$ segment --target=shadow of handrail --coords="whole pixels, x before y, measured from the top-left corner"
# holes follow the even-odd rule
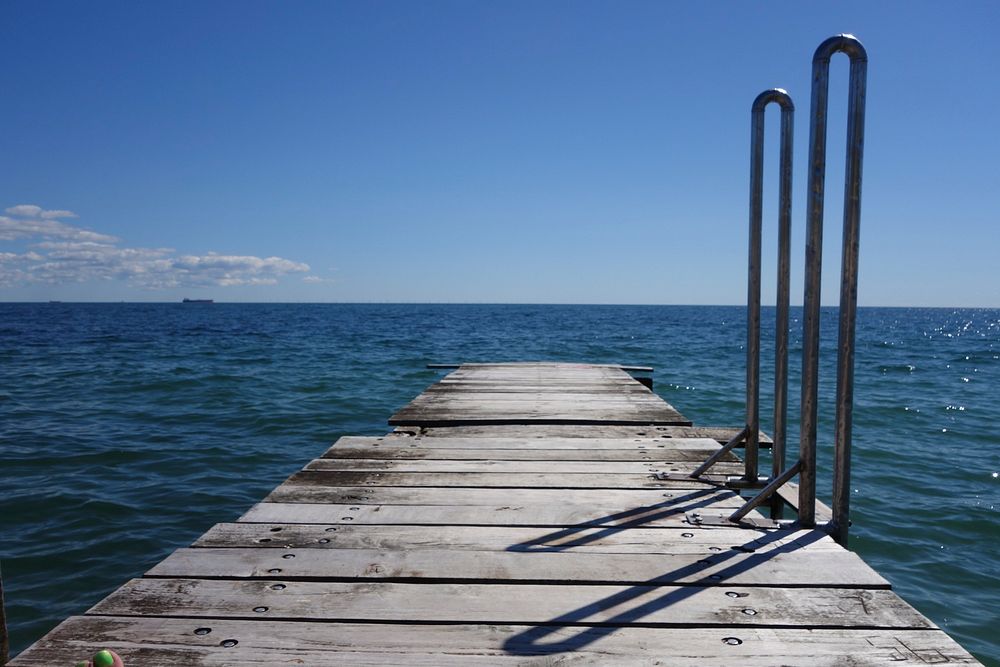
[[[709,506],[718,500],[718,487],[709,489],[699,489],[657,504],[643,506],[609,515],[598,520],[562,529],[546,535],[510,546],[505,550],[516,552],[555,552],[592,543],[617,532],[641,526],[657,520]],[[616,521],[614,526],[609,526],[595,530],[595,525]],[[561,541],[574,535],[579,535],[576,539]],[[582,536],[583,531],[592,531]]]
[[[513,655],[543,655],[578,650],[616,631],[619,624],[640,622],[642,618],[703,591],[705,586],[716,587],[735,575],[744,573],[779,555],[795,551],[826,537],[822,531],[814,530],[799,538],[759,554],[758,550],[782,539],[785,531],[775,530],[750,542],[663,574],[614,594],[585,605],[513,636],[505,641],[503,647],[506,652]],[[587,622],[588,618],[654,592],[656,587],[674,583],[677,587],[665,594],[604,620]],[[748,553],[753,553],[739,562],[693,581],[678,583],[678,581],[701,572],[706,568]],[[561,630],[570,627],[578,627],[577,634],[548,643],[541,643],[544,639]],[[508,551],[525,551],[520,545],[513,545]],[[554,534],[576,530],[575,526]],[[547,538],[539,538],[526,544],[536,543]]]

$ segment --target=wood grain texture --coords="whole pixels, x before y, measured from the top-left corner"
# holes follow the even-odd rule
[[[594,624],[678,626],[777,627],[934,628],[931,623],[890,591],[856,589],[669,586],[448,584],[301,582],[277,577],[259,580],[175,579],[135,578],[93,607],[88,613],[114,615],[143,615],[291,620],[361,620],[406,622],[412,620],[458,623],[538,623],[572,626]]]
[[[519,367],[494,365],[464,365],[411,401],[388,420],[391,425],[425,426],[444,426],[460,424],[513,424],[536,423],[563,424],[657,424],[691,425],[675,408],[619,368],[552,364],[527,364]]]
[[[372,447],[337,446],[324,453],[321,458],[328,459],[358,458],[392,460],[452,460],[553,461],[653,461],[669,463],[701,463],[712,454],[712,450],[675,448],[667,449],[654,445],[649,449],[581,449],[559,448],[544,450],[529,448],[492,449],[485,447],[435,447],[438,443],[425,442],[423,446],[392,446]],[[723,457],[726,462],[737,463],[739,459],[730,452]]]
[[[342,472],[305,470],[294,474],[271,494],[268,499],[278,498],[290,489],[312,488],[316,489],[349,486],[492,488],[597,489],[700,489],[709,486],[705,482],[691,479],[664,480],[657,477],[654,473],[634,474],[568,473],[504,473],[482,472],[451,473],[387,472]],[[698,479],[723,484],[726,476],[716,475],[713,471]]]
[[[268,578],[278,569],[283,579],[338,580],[353,579],[376,580],[420,580],[492,583],[541,583],[672,584],[839,587],[844,588],[889,588],[889,583],[851,552],[830,550],[800,551],[793,546],[750,552],[735,550],[698,554],[602,554],[531,548],[530,544],[510,546],[528,550],[476,551],[446,548],[410,550],[345,549],[337,551],[310,549],[283,550],[248,548],[180,548],[148,571],[145,576],[213,578],[217,577]]]
[[[392,505],[499,506],[510,505],[533,506],[566,506],[588,509],[593,513],[605,512],[609,513],[670,509],[681,512],[701,508],[738,508],[743,503],[735,491],[710,487],[690,490],[684,489],[575,489],[569,494],[565,489],[551,488],[522,488],[514,490],[499,488],[419,487],[343,486],[343,487],[318,487],[323,502]],[[285,487],[291,489],[290,495],[296,495],[310,487]]]
[[[583,442],[578,438],[546,438],[543,444],[536,438],[494,438],[478,437],[381,437],[375,438],[343,437],[322,454],[321,458],[433,459],[442,460],[566,460],[702,462],[720,449],[718,442],[709,438],[589,438]],[[740,459],[730,452],[722,460],[726,462],[736,462]]]
[[[619,511],[598,507],[565,505],[524,505],[511,498],[512,503],[501,505],[393,505],[332,503],[321,500],[313,502],[262,502],[254,506],[241,517],[239,521],[273,523],[303,523],[440,526],[526,526],[567,528],[578,527],[633,527],[692,528],[685,518],[685,510],[675,507],[641,506]],[[738,505],[725,514],[734,511]]]
[[[504,424],[500,425],[470,424],[443,427],[429,426],[397,426],[388,437],[422,436],[441,438],[462,437],[567,438],[601,438],[660,437],[709,437],[723,444],[739,433],[742,427],[714,426],[685,426],[645,424],[641,425],[575,424]],[[770,447],[774,442],[763,430],[760,434],[760,446]]]
[[[474,473],[537,474],[565,476],[572,480],[577,478],[567,476],[580,474],[603,475],[643,475],[672,472],[691,473],[699,466],[700,461],[688,462],[628,461],[624,462],[544,460],[512,461],[484,456],[478,460],[404,459],[396,460],[329,458],[316,459],[305,465],[304,470],[311,472],[379,472],[447,474],[452,473]],[[712,474],[741,475],[744,469],[743,464],[736,462],[714,464]]]
[[[806,549],[816,551],[843,549],[828,536],[817,537],[813,531],[724,528],[684,530],[684,535],[665,535],[661,529],[637,528],[549,528],[494,526],[437,526],[432,531],[422,526],[405,526],[248,523],[218,523],[193,543],[195,547],[282,549],[366,549],[387,550],[444,549],[484,551],[532,550],[589,553],[698,554],[704,557],[719,555],[732,550],[765,553],[782,548]]]
[[[496,665],[504,667],[550,667],[564,664],[585,667],[601,665],[695,667],[738,665],[749,667],[797,666],[802,667],[870,667],[905,664],[971,665],[979,663],[940,630],[812,629],[742,627],[735,632],[725,627],[682,628],[660,627],[623,627],[619,628],[560,626],[543,627],[508,624],[417,625],[382,623],[307,622],[117,616],[79,616],[70,618],[11,663],[11,667],[46,667],[74,663],[65,656],[86,656],[110,645],[123,656],[126,665],[145,667],[199,666],[204,667],[296,665],[300,667],[365,667],[406,664],[421,667],[466,667],[470,665]],[[230,647],[219,646],[225,640],[236,643]]]

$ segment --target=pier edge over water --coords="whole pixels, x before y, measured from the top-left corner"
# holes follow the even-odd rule
[[[719,440],[694,436],[678,412],[620,367],[538,363],[462,365],[395,415],[396,430],[381,437],[343,438],[233,523],[217,525],[188,548],[179,549],[140,578],[127,583],[82,616],[69,619],[13,661],[14,666],[59,664],[102,648],[113,648],[133,665],[269,663],[293,657],[305,664],[398,664],[402,653],[411,664],[515,664],[570,654],[582,664],[643,663],[654,657],[674,664],[781,663],[834,664],[848,657],[861,664],[900,659],[976,665],[974,658],[891,591],[889,583],[819,529],[782,526],[754,512],[736,526],[725,519],[742,501],[725,483],[743,467],[730,453],[713,478],[684,482],[665,479],[664,472],[690,470],[720,446]]]

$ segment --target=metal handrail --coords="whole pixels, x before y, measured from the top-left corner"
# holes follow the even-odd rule
[[[778,266],[776,311],[775,356],[774,430],[772,452],[774,462],[773,477],[779,476],[784,466],[784,458],[787,408],[788,324],[789,298],[792,160],[794,106],[791,97],[783,89],[775,88],[763,92],[754,99],[751,112],[750,224],[749,231],[747,343],[745,480],[757,482],[760,422],[759,415],[762,214],[765,110],[768,104],[775,103],[781,108],[780,141],[778,235]]]
[[[758,484],[761,224],[764,110],[771,101],[782,107],[779,224],[778,290],[775,345],[775,428],[772,475],[760,493],[728,517],[735,522],[776,494],[781,486],[799,475],[798,524],[804,527],[815,527],[816,483],[816,454],[820,300],[823,214],[826,164],[826,135],[830,58],[839,51],[849,56],[850,62],[841,285],[840,290],[832,520],[828,529],[838,542],[846,545],[849,525],[850,471],[861,188],[867,65],[867,54],[859,39],[843,33],[825,40],[816,50],[813,57],[804,298],[800,446],[799,460],[784,469],[787,403],[788,251],[790,224],[792,129],[794,106],[786,92],[777,88],[761,92],[752,105],[750,229],[748,283],[747,377],[746,424],[742,430],[688,476],[697,479],[736,446],[746,441],[745,472],[741,486],[752,487]]]
[[[759,476],[759,434],[760,338],[763,170],[765,111],[768,104],[775,103],[781,108],[779,174],[778,294],[777,299],[775,366],[775,433],[773,437],[774,476],[781,474],[784,463],[787,405],[787,381],[789,286],[792,161],[794,105],[786,90],[775,88],[761,92],[753,101],[751,109],[751,150],[748,281],[746,390],[746,422],[743,429],[690,474],[692,478],[698,478],[740,443],[745,443],[744,483],[757,484]]]
[[[778,89],[767,90],[755,99],[752,109],[751,207],[748,295],[747,382],[746,427],[690,475],[697,478],[745,438],[746,442],[745,481],[757,482],[759,435],[759,358],[761,218],[764,109],[770,101],[782,105],[781,184],[779,215],[779,272],[776,326],[775,391],[775,428],[772,476],[761,492],[728,517],[735,523],[773,496],[782,485],[799,475],[798,525],[814,527],[816,499],[816,455],[820,301],[823,215],[826,161],[826,135],[830,60],[834,53],[844,52],[850,59],[841,285],[840,289],[832,519],[828,530],[839,543],[846,545],[849,525],[850,473],[861,190],[867,63],[867,54],[861,42],[851,35],[843,34],[829,38],[818,47],[813,58],[805,272],[801,404],[800,457],[792,466],[784,469],[787,398],[788,233],[790,229],[791,129],[794,108],[786,93]]]
[[[806,262],[804,302],[800,454],[803,466],[800,477],[799,522],[804,526],[815,526],[817,413],[821,268],[826,156],[826,135],[830,58],[837,52],[844,52],[850,59],[846,163],[836,402],[832,534],[839,543],[846,544],[849,521],[850,464],[860,211],[867,62],[867,54],[861,42],[851,35],[844,34],[829,38],[818,47],[813,57],[810,142],[810,161],[808,181]]]
[[[789,310],[792,154],[794,105],[789,95],[782,89],[771,89],[759,94],[752,104],[750,230],[748,273],[747,370],[745,477],[748,481],[758,481],[760,351],[761,234],[762,226],[764,116],[767,104],[774,102],[781,106],[778,260],[775,343],[774,429],[772,449],[772,473],[769,483],[758,494],[729,516],[729,521],[738,522],[751,511],[771,498],[778,489],[800,472],[802,464],[799,460],[789,469],[784,469],[787,419],[788,328]],[[780,517],[781,503],[772,503],[772,518]]]

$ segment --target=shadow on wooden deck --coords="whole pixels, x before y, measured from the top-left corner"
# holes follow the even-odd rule
[[[814,530],[802,539],[747,559],[695,581],[683,584],[678,581],[693,575],[705,568],[758,549],[782,538],[782,531],[775,531],[742,545],[736,545],[728,552],[724,552],[663,574],[608,597],[598,600],[512,636],[504,642],[503,648],[512,655],[526,656],[554,654],[579,650],[619,630],[621,624],[642,626],[642,618],[702,592],[705,586],[717,587],[723,580],[750,570],[779,555],[790,553],[822,539],[826,535],[821,530]],[[648,595],[655,595],[656,587],[665,584],[679,585],[665,594],[594,625],[586,625],[589,617]],[[575,634],[547,643],[542,641],[556,633],[571,628],[579,631]],[[547,541],[574,529],[566,529],[540,539]],[[739,598],[747,594],[734,591],[726,594]],[[508,550],[523,551],[522,545],[514,545]],[[749,608],[742,613],[757,613]],[[720,617],[720,624],[727,620]]]
[[[506,551],[519,552],[556,552],[598,541],[609,535],[632,528],[637,528],[656,520],[679,514],[684,514],[692,510],[710,506],[718,500],[717,489],[706,489],[692,491],[683,495],[672,498],[665,502],[636,508],[604,516],[593,521],[624,521],[569,541],[564,540],[585,531],[594,531],[594,525],[592,521],[556,531],[548,535],[508,547]]]

